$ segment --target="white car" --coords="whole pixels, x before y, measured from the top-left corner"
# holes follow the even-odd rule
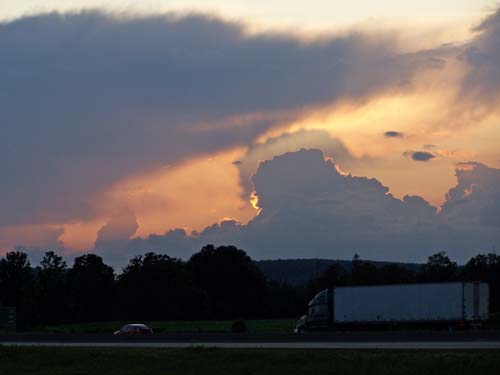
[[[128,324],[124,326],[120,329],[114,332],[114,335],[125,335],[146,334],[153,334],[153,330],[144,324],[134,323],[136,324]]]

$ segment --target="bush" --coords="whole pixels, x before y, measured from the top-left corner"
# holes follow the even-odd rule
[[[232,323],[231,331],[235,333],[240,333],[247,332],[247,326],[244,320],[237,320]]]

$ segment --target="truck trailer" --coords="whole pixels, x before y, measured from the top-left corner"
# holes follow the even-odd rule
[[[296,332],[316,330],[342,329],[375,326],[449,326],[460,326],[479,325],[488,319],[489,311],[489,287],[487,283],[475,282],[448,282],[446,283],[432,283],[338,287],[327,289],[320,292],[310,301],[308,313],[299,320],[296,328]]]

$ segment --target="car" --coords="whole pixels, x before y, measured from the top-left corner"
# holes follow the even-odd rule
[[[114,332],[114,335],[125,335],[146,334],[153,334],[153,330],[144,324],[136,323],[134,324],[128,324],[124,326],[118,330]]]

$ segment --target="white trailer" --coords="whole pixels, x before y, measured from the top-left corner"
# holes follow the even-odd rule
[[[315,296],[309,304],[308,315],[302,317],[297,327],[299,330],[350,325],[395,324],[420,324],[424,323],[445,324],[458,324],[465,325],[473,322],[478,323],[488,319],[489,311],[489,287],[487,283],[471,282],[452,282],[448,283],[436,283],[339,287],[322,291]]]

